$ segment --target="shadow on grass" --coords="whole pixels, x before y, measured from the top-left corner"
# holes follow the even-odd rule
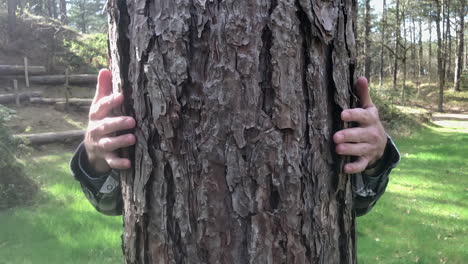
[[[460,264],[465,263],[468,258],[467,244],[468,210],[466,191],[468,184],[468,169],[466,161],[468,150],[468,134],[433,127],[422,129],[409,138],[396,140],[403,157],[401,163],[392,173],[387,192],[378,203],[370,214],[358,219],[358,229],[359,259],[360,263],[449,263]]]

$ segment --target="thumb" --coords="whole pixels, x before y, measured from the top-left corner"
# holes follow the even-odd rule
[[[364,77],[360,77],[356,82],[355,89],[361,103],[361,107],[365,109],[374,106],[374,105],[370,96],[369,90],[368,83],[367,79]]]
[[[111,72],[107,69],[102,69],[99,71],[98,80],[95,96],[93,100],[93,104],[97,102],[103,97],[110,95],[112,91],[112,81]]]

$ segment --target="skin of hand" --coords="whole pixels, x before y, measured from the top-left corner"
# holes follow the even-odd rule
[[[357,80],[355,87],[357,94],[361,103],[361,108],[348,109],[341,112],[341,119],[345,122],[357,122],[360,126],[344,129],[339,131],[334,134],[333,139],[336,145],[336,152],[341,155],[347,155],[357,157],[356,161],[344,165],[344,173],[358,173],[363,171],[368,167],[370,167],[383,156],[387,141],[386,133],[380,120],[377,108],[372,102],[369,93],[368,82],[366,78],[362,77]]]
[[[134,134],[126,134],[115,136],[116,132],[134,128],[136,124],[134,118],[127,116],[110,116],[111,110],[121,105],[124,98],[121,93],[115,94],[112,93],[112,83],[111,72],[106,69],[102,69],[99,73],[98,78],[98,82],[95,95],[90,109],[88,127],[85,136],[84,143],[90,166],[97,172],[106,172],[111,169],[127,169],[131,167],[131,163],[129,159],[121,158],[117,155],[116,150],[133,145],[136,141]]]

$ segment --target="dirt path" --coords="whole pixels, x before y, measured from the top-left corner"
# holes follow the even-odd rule
[[[468,133],[468,113],[452,113],[448,112],[450,113],[436,113],[432,114],[432,119],[433,123],[439,126],[449,129],[456,130],[463,133]]]

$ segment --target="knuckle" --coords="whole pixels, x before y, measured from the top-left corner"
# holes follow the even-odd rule
[[[94,138],[98,136],[98,132],[97,128],[99,127],[93,127],[89,129],[88,128],[88,133],[90,137]]]
[[[109,150],[111,146],[111,143],[109,139],[108,138],[104,138],[99,141],[101,148],[105,150]]]
[[[94,120],[98,117],[97,113],[96,108],[97,107],[93,106],[91,108],[88,116],[90,120]]]

